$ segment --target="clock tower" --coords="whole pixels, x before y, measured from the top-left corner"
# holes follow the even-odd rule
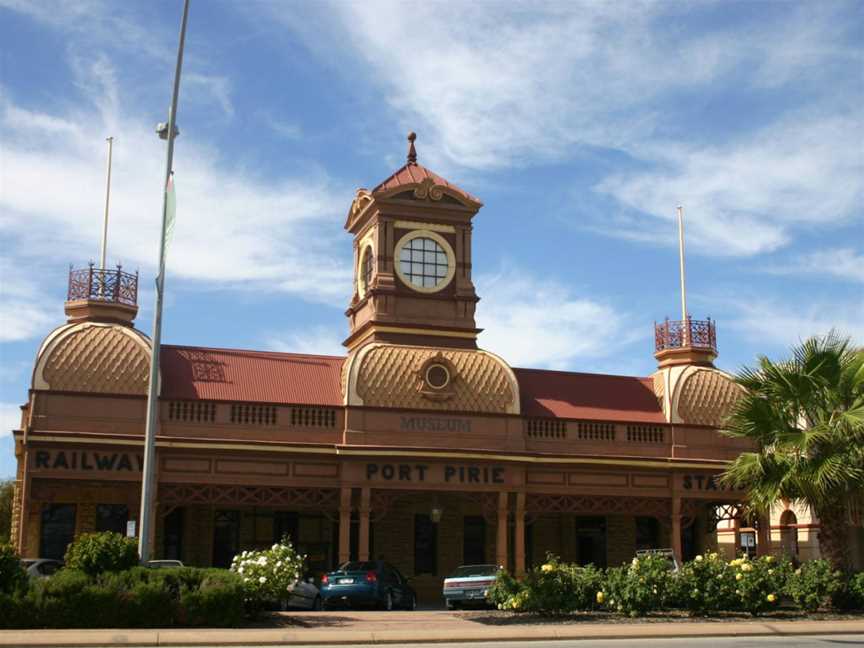
[[[350,323],[350,333],[344,344],[351,351],[369,342],[381,342],[393,344],[476,349],[475,307],[478,300],[471,276],[471,241],[472,219],[482,205],[479,200],[418,163],[415,146],[416,134],[408,134],[407,163],[371,190],[359,189],[349,211],[345,227],[354,237],[354,292],[346,313]]]

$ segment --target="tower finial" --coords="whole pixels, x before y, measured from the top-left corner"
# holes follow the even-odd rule
[[[414,143],[416,139],[416,134],[412,131],[408,134],[407,138],[409,142],[409,147],[407,156],[407,160],[408,164],[417,164],[417,155]]]

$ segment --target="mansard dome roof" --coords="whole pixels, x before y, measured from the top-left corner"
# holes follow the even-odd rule
[[[502,359],[488,352],[477,350],[441,348],[372,343],[364,346],[348,357],[343,375],[346,404],[378,407],[509,414],[518,414],[520,410],[519,385],[511,369]],[[438,364],[442,376],[447,375],[442,387],[437,388],[426,383],[426,368]]]
[[[59,391],[139,395],[146,395],[148,382],[151,349],[149,339],[141,332],[131,327],[117,324],[89,322],[62,325],[45,339],[38,352],[32,380],[32,388]]]
[[[682,378],[678,381],[673,407],[683,422],[691,424],[722,427],[726,418],[730,415],[735,404],[744,391],[728,374],[714,368],[693,366],[687,368]]]

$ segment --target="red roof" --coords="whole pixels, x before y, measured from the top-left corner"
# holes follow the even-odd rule
[[[523,416],[656,423],[665,423],[665,417],[654,393],[651,378],[565,372],[531,369],[514,369],[521,393],[521,409]]]
[[[425,178],[431,178],[434,184],[446,187],[464,199],[478,204],[482,204],[479,199],[446,180],[434,172],[415,162],[409,162],[375,187],[370,193],[374,194],[383,191],[388,191],[399,187],[420,184]]]
[[[338,406],[342,404],[341,373],[344,357],[165,345],[161,349],[162,399],[212,400],[307,405]],[[664,423],[665,419],[652,387],[652,380],[647,378],[528,369],[513,369],[520,386],[522,415],[530,417],[547,417],[649,423]]]
[[[341,387],[341,375],[342,357],[164,345],[161,349],[162,399],[194,399],[310,405],[338,406],[342,404]]]

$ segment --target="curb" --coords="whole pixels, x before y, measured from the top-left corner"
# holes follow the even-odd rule
[[[308,644],[365,644],[422,643],[434,644],[450,642],[584,640],[593,639],[630,639],[667,638],[830,635],[857,634],[864,636],[864,621],[774,622],[750,622],[694,622],[686,625],[660,623],[624,625],[620,624],[596,625],[592,627],[573,627],[523,626],[518,629],[489,627],[473,629],[407,631],[403,629],[370,631],[332,630],[215,629],[107,630],[50,630],[0,631],[0,647],[41,648],[67,648],[135,646],[212,646]]]

